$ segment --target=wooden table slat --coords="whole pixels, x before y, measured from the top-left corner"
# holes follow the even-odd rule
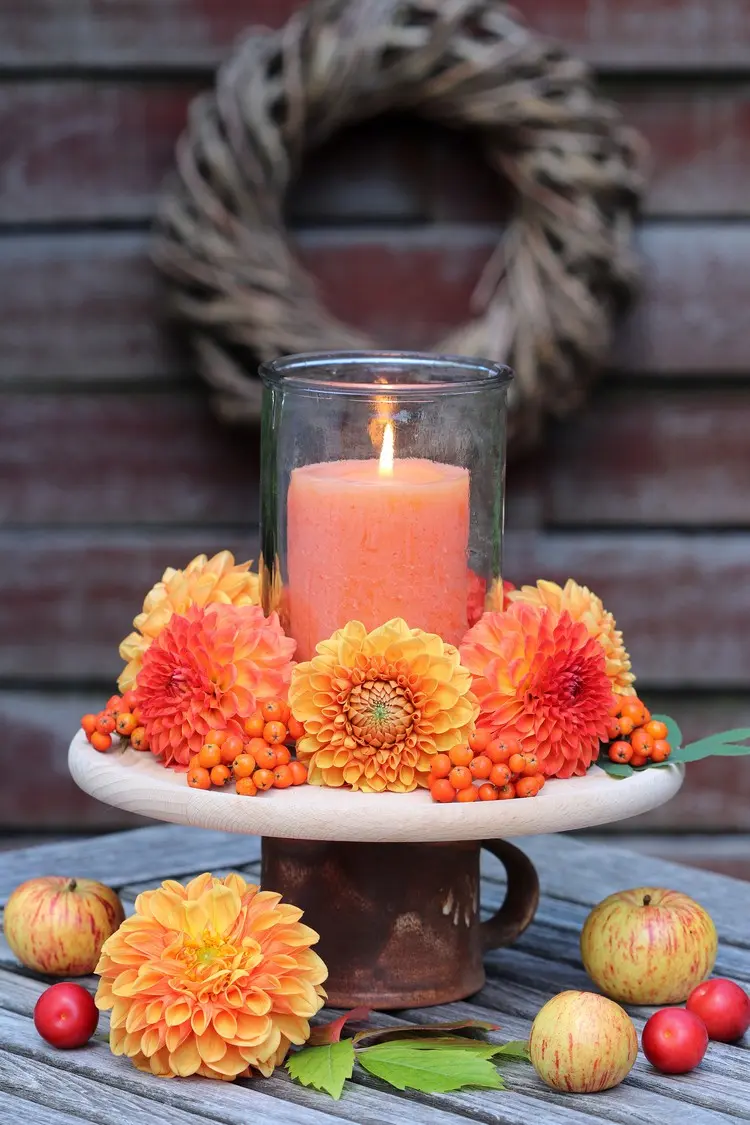
[[[25,1099],[4,1091],[0,1089],[0,1125],[18,1125],[22,1122],[29,1122],[33,1125],[95,1125],[91,1118],[82,1116],[78,1113],[72,1114],[56,1109],[51,1109],[37,1104],[33,1105]]]

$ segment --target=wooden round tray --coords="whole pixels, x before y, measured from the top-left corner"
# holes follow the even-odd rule
[[[626,819],[666,803],[680,788],[685,770],[679,766],[650,770],[616,781],[595,766],[584,778],[551,781],[535,799],[448,805],[435,804],[424,789],[408,794],[368,794],[306,785],[282,791],[271,791],[252,798],[237,795],[231,785],[223,790],[204,791],[188,788],[186,776],[165,768],[150,754],[127,749],[96,753],[80,730],[69,747],[69,769],[79,787],[104,803],[158,820],[253,835],[303,840],[378,842],[440,842],[515,837],[578,829]]]

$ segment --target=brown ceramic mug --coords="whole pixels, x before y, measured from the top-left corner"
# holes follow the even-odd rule
[[[411,844],[318,842],[263,838],[262,883],[305,911],[304,921],[321,935],[317,950],[330,969],[326,986],[329,1007],[350,1008],[362,1005],[377,1009],[409,1008],[446,1003],[470,996],[484,985],[483,953],[510,944],[531,923],[538,904],[539,886],[535,867],[519,849],[504,841]],[[480,851],[484,846],[502,861],[507,873],[507,893],[501,908],[485,922],[479,921]]]

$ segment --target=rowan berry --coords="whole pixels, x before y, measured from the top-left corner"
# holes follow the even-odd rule
[[[111,696],[104,709],[106,712],[116,716],[122,708],[121,707],[122,701],[120,695],[114,694],[116,695]]]
[[[105,752],[112,746],[112,737],[108,734],[104,734],[98,731],[94,731],[89,740],[94,749],[100,752]]]
[[[648,763],[649,759],[645,756],[641,754],[636,754],[634,753],[629,763],[632,768],[639,768],[644,766]]]
[[[625,697],[621,705],[621,716],[627,716],[632,719],[635,726],[639,727],[649,721],[650,715],[642,702],[636,697]]]
[[[264,791],[270,790],[274,783],[274,774],[270,769],[260,768],[253,772],[252,779],[257,789]]]
[[[232,765],[232,772],[235,779],[239,779],[252,776],[256,769],[256,762],[254,757],[248,753],[242,753],[236,757]]]
[[[493,768],[493,764],[489,758],[484,754],[478,754],[469,764],[469,769],[473,777],[480,780],[486,780],[490,775]]]
[[[258,737],[262,736],[266,721],[263,716],[261,710],[257,710],[245,720],[244,725],[245,732],[251,737]]]
[[[468,743],[471,749],[476,753],[482,753],[486,748],[491,740],[491,731],[486,728],[479,728],[474,730],[469,734]]]
[[[297,786],[303,784],[307,781],[308,770],[305,764],[297,760],[292,760],[289,764],[289,768],[291,769],[293,778],[293,785]]]
[[[269,745],[283,744],[287,736],[287,729],[285,724],[279,720],[271,720],[266,723],[263,733],[263,737]]]
[[[541,772],[533,776],[537,787],[537,793],[541,791],[547,781],[544,776]]]
[[[141,751],[147,751],[149,748],[149,742],[145,727],[139,726],[131,733],[130,740],[131,746],[134,750]]]
[[[221,748],[213,742],[206,742],[201,748],[198,755],[200,766],[208,770],[220,764],[222,760],[221,752]]]
[[[116,724],[116,730],[118,734],[124,737],[129,738],[132,733],[136,728],[137,724],[133,715],[128,712],[120,712],[117,717]]]
[[[515,783],[516,795],[520,798],[528,798],[536,795],[538,791],[537,785],[535,777],[522,777]]]
[[[209,740],[219,746],[223,746],[226,740],[230,735],[229,730],[223,729],[225,730],[212,730]]]
[[[231,776],[230,770],[226,764],[221,763],[213,767],[210,771],[210,777],[212,784],[218,787],[224,786]]]
[[[641,755],[649,758],[654,742],[654,738],[644,728],[637,728],[631,736],[630,741],[634,754]]]
[[[620,738],[623,732],[621,727],[620,718],[611,718],[607,726],[607,735],[610,741]]]
[[[512,775],[509,766],[504,763],[496,763],[493,767],[488,778],[492,784],[499,788],[509,783]]]
[[[520,752],[511,756],[507,763],[512,774],[522,775],[526,767],[526,756]]]
[[[286,745],[279,745],[274,748],[277,766],[285,766],[289,764],[291,760],[291,754]]]
[[[504,736],[499,736],[491,741],[485,751],[485,753],[491,760],[494,764],[503,763],[507,763],[512,755],[520,752],[521,748],[520,744],[517,739]]]
[[[516,798],[516,790],[514,785],[511,781],[497,788],[498,798],[500,800],[506,800]]]
[[[288,764],[278,764],[273,772],[273,786],[279,789],[283,789],[293,786],[294,780],[292,770]]]
[[[452,786],[447,778],[441,778],[433,781],[430,787],[430,790],[433,800],[439,803],[449,803],[454,801],[456,797],[456,791]]]
[[[260,710],[266,722],[278,721],[285,725],[285,717],[287,710],[287,705],[280,700],[276,699],[272,699],[264,702],[261,706]]]
[[[609,746],[608,755],[609,759],[613,762],[622,763],[627,763],[631,761],[634,752],[632,746],[626,741],[620,740],[614,742]]]
[[[454,766],[449,775],[448,779],[450,783],[455,790],[461,790],[467,788],[472,785],[473,779],[470,771],[467,766]]]
[[[458,744],[451,748],[448,755],[454,767],[467,767],[474,757],[474,751],[466,744]]]
[[[122,709],[132,713],[136,705],[137,697],[136,693],[133,689],[129,689],[123,693],[121,697]]]
[[[537,775],[539,772],[541,767],[537,756],[531,753],[525,753],[523,756],[525,759],[526,764],[522,772],[525,777],[529,777]]]
[[[462,789],[457,792],[456,798],[458,802],[465,803],[470,803],[478,800],[478,789],[472,785],[467,788]]]
[[[290,715],[286,725],[290,738],[294,740],[295,742],[304,735],[304,725],[293,716]]]
[[[667,741],[663,739],[657,739],[654,743],[651,753],[651,761],[656,762],[663,762],[667,760],[671,754],[672,750],[671,744]]]
[[[231,765],[239,754],[243,753],[245,746],[242,738],[236,735],[228,735],[220,745],[221,760],[223,764]]]
[[[668,729],[666,724],[659,720],[653,719],[646,723],[644,729],[652,736],[655,741],[666,740],[668,736]]]
[[[618,721],[621,735],[626,736],[632,733],[635,725],[633,719],[626,715],[619,717]]]
[[[431,776],[436,779],[447,778],[453,766],[449,755],[445,753],[438,753],[431,758]]]
[[[273,770],[277,763],[276,749],[266,744],[263,749],[253,749],[252,753],[257,765],[259,769]]]
[[[257,793],[257,788],[251,777],[247,776],[238,779],[235,786],[236,793],[245,796],[255,796]]]
[[[478,791],[479,799],[485,801],[491,800],[493,801],[498,799],[498,792],[497,787],[493,784],[488,782],[479,786]]]
[[[81,717],[81,726],[89,739],[96,729],[97,714],[92,713],[88,713]]]
[[[199,766],[196,769],[188,770],[187,781],[189,787],[203,790],[207,790],[211,788],[211,780],[209,772],[206,768]]]
[[[116,723],[114,716],[103,710],[96,716],[95,729],[99,733],[109,735],[115,731]]]

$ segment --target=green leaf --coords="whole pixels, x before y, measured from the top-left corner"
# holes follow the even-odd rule
[[[344,1081],[351,1077],[354,1064],[354,1051],[351,1038],[326,1045],[305,1048],[290,1056],[286,1064],[286,1068],[293,1079],[305,1086],[311,1086],[328,1093],[337,1100],[341,1097]]]
[[[355,1047],[361,1047],[366,1041],[369,1045],[387,1040],[397,1040],[414,1037],[415,1035],[427,1037],[427,1043],[431,1042],[429,1036],[434,1035],[443,1037],[444,1032],[465,1030],[469,1031],[499,1031],[499,1026],[490,1022],[474,1019],[468,1019],[459,1021],[419,1025],[400,1025],[381,1028],[366,1029],[357,1033],[354,1037]],[[464,1044],[472,1040],[452,1037],[458,1043]]]
[[[674,751],[668,760],[679,762],[691,762],[701,760],[710,756],[738,756],[750,754],[750,746],[744,744],[750,737],[750,728],[738,728],[711,735]]]
[[[370,1073],[402,1091],[408,1088],[427,1093],[446,1093],[468,1086],[476,1086],[499,1089],[505,1088],[502,1078],[490,1061],[471,1050],[461,1049],[416,1049],[412,1046],[394,1042],[376,1045],[358,1054],[358,1062]]]
[[[527,1041],[511,1041],[497,1047],[493,1054],[494,1059],[500,1057],[511,1059],[520,1059],[528,1062],[530,1058],[529,1046]]]
[[[683,738],[682,732],[674,719],[667,715],[652,715],[652,719],[660,721],[666,725],[668,730],[667,739],[673,748],[673,752],[678,748],[682,746]]]
[[[635,772],[629,764],[613,762],[606,756],[600,758],[596,763],[603,771],[616,780],[620,780],[630,776]]]
[[[338,1042],[340,1040],[342,1031],[346,1023],[351,1021],[362,1022],[368,1019],[371,1014],[371,1009],[364,1007],[358,1007],[343,1014],[327,1024],[315,1026],[312,1030],[308,1042],[309,1047]]]

